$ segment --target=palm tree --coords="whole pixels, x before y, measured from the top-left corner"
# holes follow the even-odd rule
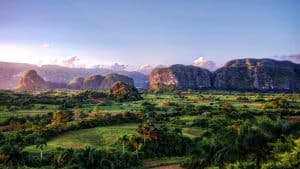
[[[229,162],[228,161],[232,162],[239,159],[241,154],[239,150],[239,138],[238,131],[235,129],[231,127],[229,127],[222,129],[216,136],[216,142],[217,150],[214,156],[215,156],[215,160],[219,165],[221,169],[225,168],[225,162]]]
[[[47,142],[44,138],[40,137],[39,137],[35,140],[36,148],[40,149],[40,158],[42,161],[43,157],[43,149],[47,146]]]
[[[125,152],[125,145],[127,141],[128,143],[128,135],[124,135],[118,139],[122,142],[122,149],[124,155]]]
[[[111,169],[114,169],[114,165],[113,162],[109,160],[104,158],[104,160],[103,158],[100,162],[100,166],[103,167],[107,167]]]
[[[261,164],[262,160],[266,159],[267,155],[270,153],[271,149],[269,145],[268,144],[270,140],[270,138],[266,135],[264,131],[257,127],[246,126],[241,128],[241,142],[242,146],[248,154],[253,154],[256,162],[256,166],[257,168],[261,168]]]
[[[135,152],[138,158],[139,158],[139,153],[138,155],[139,152],[142,148],[143,144],[141,143],[139,143],[139,141],[138,137],[137,137],[134,135],[130,135],[128,138],[130,143],[132,144],[135,150]]]
[[[54,163],[56,167],[61,168],[62,168],[64,164],[68,162],[68,161],[71,157],[73,152],[73,150],[69,149],[67,150],[61,150],[54,155]]]
[[[147,135],[149,137],[151,133],[152,130],[153,132],[154,126],[151,122],[146,122],[148,123],[140,124],[138,127],[137,132],[142,135],[143,135],[143,137],[144,147],[146,144]]]

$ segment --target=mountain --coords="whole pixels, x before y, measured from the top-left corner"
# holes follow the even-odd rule
[[[40,76],[38,74],[35,70],[26,70],[21,77],[17,87],[17,90],[22,91],[26,91],[45,90],[50,90],[60,88],[66,88],[66,84],[62,83],[58,83],[46,81]]]
[[[67,83],[77,77],[84,77],[96,75],[100,75],[105,76],[112,73],[115,73],[131,77],[134,81],[136,87],[141,88],[146,88],[147,86],[148,80],[147,76],[139,72],[121,71],[114,71],[109,69],[101,68],[72,68],[54,65],[47,65],[39,66],[31,64],[20,63],[0,62],[0,89],[11,89],[15,88],[18,83],[20,78],[24,72],[24,71],[29,70],[35,70],[45,81],[49,81],[54,82],[59,84],[63,83]]]
[[[67,84],[63,83],[58,83],[46,81],[40,76],[38,74],[35,70],[29,70],[24,72],[24,73],[21,77],[17,87],[18,92],[19,91],[25,91],[46,90],[63,89],[84,90],[106,90],[106,91],[110,90],[115,83],[120,82],[121,82],[129,86],[134,86],[134,80],[131,78],[126,76],[113,73],[106,76],[96,75],[90,76],[85,78],[81,77],[77,77],[72,80]]]
[[[169,90],[180,89],[178,90],[187,89],[198,89],[211,88],[212,83],[211,78],[212,75],[208,70],[193,66],[188,66],[176,64],[166,68],[157,68],[152,71],[149,77],[149,84],[150,90],[156,92],[164,90]]]
[[[86,77],[83,82],[83,85],[81,89],[94,90],[101,90],[101,87],[100,86],[103,81],[105,77],[104,77],[100,75],[94,75],[92,76]]]
[[[239,59],[233,60],[225,64],[225,66],[215,71],[214,76],[215,74],[214,83],[214,87],[218,89],[225,89],[258,90],[290,90],[292,91],[300,89],[300,64],[296,64],[289,61],[278,61],[270,59]]]
[[[128,85],[133,86],[134,86],[134,80],[132,78],[122,75],[118,75],[120,74],[112,73],[114,74],[110,74],[105,77],[102,82],[100,86],[100,89],[103,90],[107,90],[111,89],[112,86],[117,82],[122,82]]]
[[[77,77],[73,79],[67,84],[67,86],[68,88],[78,90],[82,88],[83,88],[84,80],[84,78],[82,77]]]
[[[114,100],[124,101],[137,100],[141,98],[141,97],[137,89],[132,85],[127,84],[123,82],[117,82],[112,85],[112,86],[109,93],[109,97],[116,99]]]
[[[21,78],[17,88],[17,90],[24,91],[41,90],[45,90],[49,88],[49,86],[47,82],[41,77],[39,76],[35,70],[28,70],[27,72],[26,70]]]
[[[157,91],[161,91],[179,89],[201,89],[206,88],[230,90],[259,90],[266,91],[270,90],[276,91],[280,90],[295,91],[300,91],[300,64],[293,63],[289,61],[280,61],[269,59],[236,59],[228,62],[222,67],[211,73],[207,70],[191,66],[178,65],[174,65],[167,68],[157,68],[152,71],[149,77],[150,90],[157,92]]]

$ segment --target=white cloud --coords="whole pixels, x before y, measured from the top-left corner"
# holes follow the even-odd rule
[[[79,57],[77,56],[71,56],[71,57],[64,59],[56,59],[59,57],[47,57],[44,59],[40,59],[37,64],[38,65],[40,66],[45,65],[57,65],[66,67],[77,68],[86,68],[86,64],[85,66],[83,63],[82,64]]]
[[[111,69],[115,71],[119,71],[126,70],[128,66],[128,65],[119,64],[117,63],[113,63],[115,64],[111,65]]]
[[[47,43],[45,43],[41,45],[41,48],[45,48],[46,49],[51,48],[51,44]]]
[[[69,67],[78,67],[79,63],[80,60],[78,56],[73,56],[71,57],[66,59],[62,61],[63,65]]]
[[[129,67],[129,65],[119,64],[120,63],[115,63],[111,65],[106,64],[108,65],[104,64],[91,66],[93,67],[91,68],[97,68],[110,69],[116,71],[120,71],[127,70]]]
[[[149,64],[146,64],[141,66],[136,70],[138,71],[145,74],[150,74],[153,68],[153,66]]]
[[[292,55],[287,55],[277,56],[274,57],[285,60],[289,60],[296,63],[300,63],[300,54],[290,54]]]
[[[194,61],[193,64],[195,66],[203,68],[210,70],[215,70],[216,68],[216,63],[212,61],[204,59],[203,57],[200,57]]]

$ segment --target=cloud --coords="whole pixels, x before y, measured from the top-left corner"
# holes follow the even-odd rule
[[[45,48],[46,49],[51,48],[51,44],[47,43],[45,43],[41,45],[41,48]]]
[[[153,66],[149,64],[146,64],[141,66],[136,70],[138,71],[145,74],[150,74],[152,70],[154,67]]]
[[[79,63],[80,60],[78,56],[73,56],[69,58],[62,61],[63,65],[69,67],[77,67]]]
[[[128,65],[118,64],[120,63],[115,63],[111,65],[96,65],[92,66],[92,68],[96,68],[109,69],[115,71],[120,71],[127,70],[129,66]]]
[[[193,64],[195,66],[203,68],[210,70],[215,70],[216,68],[216,63],[212,61],[204,59],[203,57],[200,57],[194,61]]]
[[[275,57],[280,59],[294,61],[292,62],[299,63],[300,63],[300,54],[290,54],[292,55],[288,55],[276,56]]]
[[[128,65],[121,65],[123,64],[113,63],[115,64],[111,65],[111,69],[115,71],[122,71],[127,69]]]

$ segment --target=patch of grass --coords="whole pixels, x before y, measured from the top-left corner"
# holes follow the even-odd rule
[[[182,131],[183,135],[184,135],[191,138],[197,137],[201,135],[205,130],[200,128],[201,127],[193,127],[191,128],[183,128]]]
[[[47,147],[45,148],[45,152],[50,151],[52,151],[59,147],[66,148],[72,148],[76,149],[81,148],[88,146],[101,149],[121,149],[121,146],[117,144],[119,138],[124,135],[127,134],[136,134],[136,130],[137,124],[125,124],[127,125],[114,126],[96,127],[98,128],[85,129],[74,131],[68,132],[59,136],[54,138],[47,142]],[[33,145],[26,147],[25,150],[31,152],[39,152],[35,145]]]
[[[4,123],[6,121],[11,117],[13,116],[11,113],[7,112],[0,112],[0,123]]]

